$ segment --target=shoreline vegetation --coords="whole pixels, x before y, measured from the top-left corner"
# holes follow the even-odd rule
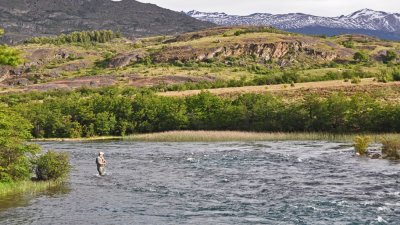
[[[41,93],[24,95],[15,95],[1,96],[4,103],[3,108],[7,109],[29,121],[32,126],[30,133],[33,138],[54,138],[58,140],[67,140],[68,138],[117,137],[133,134],[153,133],[177,130],[226,130],[268,132],[298,132],[348,134],[380,133],[396,133],[400,131],[400,124],[397,119],[400,111],[400,106],[396,98],[398,92],[380,93],[378,97],[367,92],[362,92],[349,96],[343,92],[323,94],[313,93],[293,99],[289,97],[266,94],[244,94],[230,98],[217,96],[207,92],[183,98],[167,97],[159,96],[153,93],[141,92],[137,90],[118,88],[109,88],[98,90],[84,90],[69,92],[57,92],[45,94]]]
[[[370,136],[372,143],[378,143],[382,138],[391,139],[400,139],[400,133],[360,133],[344,134],[321,132],[259,132],[237,131],[223,131],[201,130],[196,131],[194,130],[183,130],[181,131],[170,131],[149,133],[135,134],[124,136],[103,136],[84,138],[36,138],[29,140],[32,142],[79,142],[102,141],[111,141],[115,140],[126,141],[151,142],[208,142],[253,141],[328,141],[351,142],[358,136]]]
[[[122,140],[125,138],[123,136],[97,136],[95,137],[74,138],[36,138],[29,140],[32,142],[73,142],[95,141]]]
[[[17,182],[12,182],[6,183],[0,182],[0,197],[13,194],[22,194],[20,193],[28,194],[32,194],[44,191],[49,189],[50,188],[56,187],[62,183],[59,181],[15,181]]]
[[[300,133],[296,132],[292,133],[288,132],[253,132],[231,131],[169,131],[167,132],[163,132],[131,135],[123,137],[123,140],[149,142],[218,142],[241,141],[315,141],[329,141],[352,142],[354,138],[360,135],[356,133],[352,134],[342,134],[309,132],[311,133],[303,132]],[[384,133],[380,134],[365,134],[371,137],[371,142],[379,142],[382,137],[390,139],[400,138],[400,134],[394,133]]]
[[[71,168],[69,161],[69,155],[65,152],[58,152],[51,150],[43,152],[39,145],[26,142],[32,138],[31,131],[33,127],[28,120],[8,109],[0,107],[0,197],[10,194],[27,193],[33,193],[45,190],[60,184],[67,179]]]

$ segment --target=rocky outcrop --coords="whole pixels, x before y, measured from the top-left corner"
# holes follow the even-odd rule
[[[26,59],[27,61],[24,65],[24,67],[37,66],[39,66],[47,63],[53,60],[62,59],[67,59],[71,56],[69,55],[79,56],[74,52],[70,50],[66,50],[61,48],[60,49],[50,48],[40,48],[26,54]]]
[[[9,78],[10,76],[10,72],[12,67],[8,66],[0,66],[0,83]]]
[[[16,78],[20,77],[23,73],[23,68],[19,67],[6,66],[2,65],[4,66],[0,66],[0,83],[1,83],[13,77],[17,77]]]
[[[132,63],[140,61],[144,59],[144,58],[149,55],[143,52],[132,52],[134,53],[126,54],[120,54],[110,60],[107,66],[109,68],[119,68],[124,67]]]
[[[92,66],[90,62],[83,60],[75,61],[76,58],[83,57],[82,53],[78,53],[71,49],[57,48],[48,48],[44,48],[30,49],[25,51],[23,64],[16,67],[6,66],[0,66],[0,83],[13,86],[24,86],[32,84],[36,80],[40,80],[48,78],[58,78],[63,71],[77,71]],[[35,70],[43,68],[52,63],[59,65],[55,69],[37,74]]]
[[[212,48],[211,49],[199,50],[189,46],[167,47],[157,54],[153,55],[156,62],[170,62],[178,60],[183,61],[195,60],[199,61],[216,58],[234,56],[234,57],[245,56],[255,56],[260,59],[266,61],[273,59],[281,59],[286,57],[295,58],[299,55],[303,54],[316,59],[327,61],[332,61],[338,57],[337,53],[328,51],[319,50],[313,46],[305,42],[297,41],[279,41],[281,42],[269,43],[256,43],[234,44]]]
[[[26,78],[13,78],[15,79],[7,80],[7,85],[12,86],[27,86],[31,84],[33,84],[33,82]]]

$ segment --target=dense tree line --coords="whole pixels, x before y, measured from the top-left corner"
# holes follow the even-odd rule
[[[121,35],[110,30],[97,30],[95,31],[89,31],[73,32],[69,34],[62,34],[56,37],[36,37],[26,41],[26,43],[43,44],[54,44],[59,45],[57,44],[76,43],[86,44],[95,43],[105,43],[110,41],[114,39],[115,38],[119,38],[120,36]]]
[[[176,130],[229,130],[285,132],[307,131],[318,132],[335,132],[339,133],[354,132],[400,132],[400,104],[391,104],[373,99],[362,93],[351,97],[340,94],[333,94],[325,98],[312,95],[306,97],[301,101],[291,101],[270,95],[256,94],[245,94],[232,98],[226,98],[213,95],[207,92],[184,98],[163,97],[144,91],[125,90],[116,88],[111,88],[98,92],[84,89],[67,94],[32,96],[14,96],[3,97],[2,101],[8,104],[33,124],[32,133],[34,137],[87,137],[101,135],[123,135],[137,133]]]

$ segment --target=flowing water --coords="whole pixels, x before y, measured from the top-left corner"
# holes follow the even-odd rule
[[[0,224],[176,224],[400,224],[400,164],[384,160],[353,157],[353,148],[348,144],[321,142],[298,142],[211,143],[155,143],[117,142],[39,143],[46,149],[55,149],[69,152],[74,168],[67,186],[52,190],[33,196],[12,196],[0,199]],[[95,158],[98,151],[104,151],[109,164],[107,168],[107,175],[103,177],[96,176]]]

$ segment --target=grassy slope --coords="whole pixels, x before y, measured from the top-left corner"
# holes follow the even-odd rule
[[[385,49],[400,50],[400,42],[381,41],[372,39],[365,40],[360,37],[352,37],[355,47],[349,50],[342,45],[343,41],[349,40],[349,36],[323,38],[300,35],[264,32],[245,33],[237,36],[233,33],[243,28],[219,29],[210,32],[206,31],[186,35],[185,39],[169,43],[164,43],[165,40],[171,39],[171,37],[157,37],[141,39],[135,42],[124,39],[117,39],[109,43],[99,44],[92,46],[66,45],[41,45],[33,44],[16,46],[27,59],[27,63],[34,61],[31,56],[33,52],[43,49],[49,49],[55,51],[66,51],[75,57],[60,60],[59,58],[54,59],[40,60],[38,64],[31,67],[27,75],[28,79],[32,80],[36,83],[47,83],[57,80],[62,80],[77,77],[99,75],[108,75],[116,78],[116,85],[140,85],[130,81],[127,76],[135,75],[144,79],[163,76],[182,76],[219,79],[225,80],[242,78],[249,79],[260,76],[246,67],[250,65],[257,65],[267,68],[271,74],[283,74],[276,60],[266,64],[260,64],[254,59],[243,57],[239,60],[239,65],[224,65],[224,59],[218,59],[219,64],[214,63],[198,65],[190,65],[178,66],[168,63],[157,63],[149,65],[141,64],[133,64],[120,68],[107,68],[103,62],[109,58],[121,54],[126,54],[139,51],[169,55],[168,48],[180,47],[184,48],[189,47],[194,54],[203,53],[219,47],[248,43],[274,43],[282,41],[299,41],[312,43],[312,49],[330,52],[337,52],[348,51],[352,52],[363,51],[368,53],[372,57]],[[387,67],[381,63],[372,63],[368,66],[348,64],[339,64],[334,67],[320,66],[328,61],[314,58],[310,58],[300,54],[296,56],[296,62],[284,70],[297,69],[301,76],[322,76],[329,72],[335,72],[359,67],[362,71],[378,73],[382,69]],[[145,84],[156,84],[161,81],[155,80]],[[182,82],[167,79],[166,83]],[[49,77],[45,74],[59,74],[54,77]],[[342,60],[352,60],[348,56]],[[7,90],[12,87],[2,87]]]
[[[293,86],[285,84],[273,85],[251,86],[241,87],[223,88],[203,90],[194,90],[178,91],[162,92],[157,94],[162,96],[177,97],[184,97],[198,94],[202,91],[208,91],[216,95],[228,97],[246,93],[266,93],[283,97],[289,101],[301,100],[305,96],[311,94],[317,94],[320,96],[326,96],[336,92],[341,92],[349,96],[359,93],[364,93],[375,99],[388,102],[399,103],[400,101],[399,97],[400,93],[400,82],[378,83],[371,78],[361,79],[361,83],[357,84],[353,84],[349,81],[347,82],[340,80],[302,83],[298,83]]]

